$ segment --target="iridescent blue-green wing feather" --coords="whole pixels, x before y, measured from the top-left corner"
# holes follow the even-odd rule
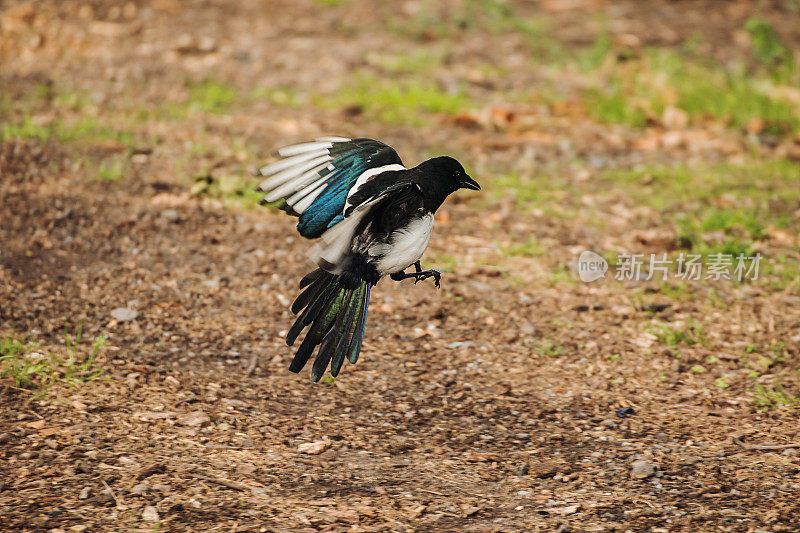
[[[282,148],[277,153],[283,159],[262,168],[259,173],[266,177],[258,189],[266,193],[263,203],[279,202],[278,206],[286,212],[299,217],[297,228],[301,235],[310,238],[318,237],[328,229],[342,220],[342,212],[349,192],[361,174],[370,169],[394,164],[403,165],[394,149],[378,141],[364,138],[348,139],[337,137],[325,137],[312,142]]]

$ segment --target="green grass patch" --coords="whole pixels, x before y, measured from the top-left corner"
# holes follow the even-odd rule
[[[128,154],[124,154],[120,155],[117,155],[102,161],[99,165],[97,176],[100,181],[117,181],[127,175],[130,171],[130,158]]]
[[[788,290],[793,287],[796,290],[800,290],[800,260],[796,257],[788,257],[784,255],[775,255],[777,256],[764,258],[759,266],[761,272],[765,279],[766,286],[773,290]]]
[[[276,105],[294,108],[299,107],[306,103],[308,99],[293,89],[288,87],[273,88],[262,86],[256,86],[250,92],[250,98],[254,100],[264,100]]]
[[[621,80],[614,80],[606,88],[593,88],[586,90],[583,95],[583,101],[589,115],[593,119],[600,122],[625,124],[634,127],[643,127],[647,121],[645,110],[631,104],[631,98],[628,92],[623,89]]]
[[[495,178],[485,184],[486,194],[474,201],[494,205],[499,201],[512,201],[520,212],[538,212],[549,217],[567,217],[589,226],[603,229],[616,222],[611,213],[600,216],[597,211],[582,204],[581,198],[587,195],[597,199],[598,205],[604,205],[607,197],[631,209],[647,206],[653,209],[626,222],[629,228],[674,227],[677,241],[667,246],[675,249],[669,252],[671,282],[676,282],[680,253],[687,260],[689,255],[699,255],[702,266],[701,281],[709,274],[708,266],[717,254],[731,257],[729,272],[731,280],[752,281],[756,270],[751,268],[755,251],[766,244],[780,246],[781,241],[772,240],[775,235],[782,232],[791,237],[800,233],[800,195],[800,166],[785,160],[761,160],[740,164],[658,166],[635,169],[618,169],[601,172],[588,181],[580,182],[570,179],[566,173],[543,168],[534,173],[497,173]],[[800,250],[794,245],[784,251],[763,253],[758,266],[758,282],[779,289],[800,285],[797,257]],[[536,241],[519,243],[503,251],[512,255],[540,255]],[[659,288],[669,298],[693,299],[686,286],[674,283]],[[612,268],[619,259],[613,251],[605,254]],[[718,298],[715,307],[723,308],[728,304]],[[644,256],[643,272],[647,271],[649,258]],[[483,173],[494,174],[494,169],[484,169]],[[739,256],[745,258],[740,268]]]
[[[680,280],[671,279],[668,281],[662,281],[658,286],[658,292],[662,294],[670,300],[685,301],[690,301],[696,297],[695,293],[690,285]]]
[[[173,107],[171,113],[177,118],[182,118],[186,111],[191,110],[214,114],[222,114],[226,113],[237,98],[238,94],[236,88],[229,84],[219,81],[210,79],[206,79],[199,82],[187,82],[188,96],[186,100],[181,104]]]
[[[546,250],[539,240],[536,236],[531,236],[523,241],[512,244],[503,250],[504,252],[511,256],[534,257],[539,257],[543,256]]]
[[[510,3],[496,0],[465,0],[452,5],[447,5],[431,0],[420,0],[417,12],[411,16],[391,16],[386,23],[389,30],[397,34],[426,42],[438,39],[456,39],[464,35],[487,32],[492,35],[502,35],[514,32],[524,38],[533,56],[538,60],[555,60],[563,54],[563,50],[559,43],[553,38],[546,18],[521,15]]]
[[[687,166],[663,167],[635,170],[619,170],[609,171],[599,176],[596,187],[621,190],[633,205],[648,205],[662,212],[666,220],[677,229],[679,247],[701,254],[717,253],[752,256],[754,243],[765,238],[770,228],[798,231],[800,226],[794,214],[800,207],[800,199],[796,192],[800,187],[800,167],[789,161],[779,160],[749,162],[743,165]]]
[[[82,327],[79,326],[74,336],[65,331],[66,354],[41,353],[36,343],[24,342],[12,337],[0,338],[0,377],[11,379],[16,387],[35,390],[38,396],[44,395],[50,387],[57,383],[63,383],[72,388],[82,382],[99,378],[105,371],[95,362],[106,344],[106,337],[102,335],[95,338],[88,349],[81,345]]]
[[[453,255],[437,251],[429,248],[425,255],[430,259],[426,260],[432,264],[431,268],[438,270],[441,272],[447,272],[451,273],[455,271],[458,265],[463,262],[457,257]]]
[[[680,344],[692,346],[696,344],[707,345],[707,340],[701,325],[691,320],[687,325],[677,326],[666,324],[661,324],[652,328],[650,330],[658,339],[662,343],[669,346],[674,346]]]
[[[743,71],[735,72],[709,72],[705,69],[690,68],[688,74],[676,78],[673,82],[677,88],[677,106],[695,117],[702,118],[708,117],[720,120],[735,128],[745,128],[752,120],[763,119],[765,131],[779,135],[797,131],[800,126],[800,106],[778,96],[773,96],[769,90],[774,88],[767,82],[760,83]],[[657,101],[654,106],[657,111],[664,108]]]
[[[259,202],[263,199],[264,194],[255,190],[255,186],[253,182],[238,175],[223,175],[216,178],[209,176],[203,176],[196,179],[190,191],[192,195],[219,200],[225,204],[248,208],[254,208],[259,206]]]
[[[554,265],[546,275],[545,281],[550,287],[554,287],[562,285],[570,285],[574,286],[582,283],[578,279],[569,269],[566,265]]]
[[[488,194],[480,196],[489,202],[490,197],[512,199],[518,210],[529,211],[533,209],[540,209],[549,216],[562,217],[571,215],[573,211],[571,201],[576,198],[573,194],[578,194],[579,188],[566,181],[560,172],[551,172],[544,168],[536,173],[502,172],[489,169],[483,173],[495,176],[492,180],[485,184],[484,188]]]
[[[461,90],[450,92],[442,89],[432,82],[425,82],[413,79],[405,80],[395,80],[363,74],[356,77],[353,83],[332,96],[318,97],[317,104],[327,107],[349,107],[358,109],[367,118],[374,121],[392,124],[421,125],[427,122],[436,114],[453,114],[470,107],[470,101]]]
[[[371,51],[367,53],[365,58],[368,63],[379,68],[388,74],[422,74],[430,72],[444,64],[449,53],[447,48],[442,46],[436,47],[427,46],[399,53],[391,53],[376,51]]]
[[[563,354],[565,350],[563,346],[549,339],[543,339],[536,341],[533,348],[537,355],[547,357],[557,357]]]
[[[595,39],[592,45],[579,51],[577,55],[577,62],[583,72],[591,72],[599,68],[607,59],[612,49],[612,43],[610,35],[606,32],[601,32]]]
[[[43,141],[56,140],[60,142],[94,142],[111,140],[132,148],[135,143],[133,133],[122,131],[100,124],[95,117],[85,116],[70,121],[60,120],[39,123],[29,116],[18,122],[7,121],[0,125],[0,141],[5,141],[13,139],[35,139]]]
[[[780,135],[797,132],[800,128],[800,104],[787,96],[781,85],[797,85],[799,80],[794,68],[794,58],[786,55],[785,48],[755,43],[770,42],[768,37],[753,40],[762,60],[774,65],[776,57],[780,57],[780,67],[751,70],[743,66],[723,68],[691,53],[651,47],[640,54],[626,57],[625,61],[609,60],[610,54],[618,53],[601,34],[594,45],[577,54],[574,60],[582,69],[587,79],[593,86],[583,91],[583,101],[589,115],[597,121],[640,127],[646,125],[649,117],[658,118],[667,105],[675,106],[686,111],[695,123],[710,119],[741,129],[755,120],[763,121],[764,131]]]
[[[768,21],[757,17],[751,17],[746,22],[744,28],[750,35],[752,40],[753,53],[758,61],[768,69],[776,80],[785,83],[790,83],[796,71],[796,65],[793,51],[782,43],[777,33]]]
[[[754,403],[759,407],[763,409],[770,409],[779,406],[797,407],[800,402],[800,398],[796,395],[788,393],[784,390],[780,384],[773,387],[765,387],[760,384],[755,384],[751,391]]]

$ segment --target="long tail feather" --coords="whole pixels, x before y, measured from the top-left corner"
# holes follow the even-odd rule
[[[331,365],[331,374],[335,377],[337,376],[350,346],[352,338],[355,333],[358,320],[361,310],[361,305],[363,301],[363,294],[366,289],[364,285],[360,285],[353,293],[351,297],[351,302],[347,309],[339,335],[336,340],[335,350],[332,356]]]
[[[358,302],[361,297],[359,292],[363,290],[363,286],[359,286],[349,292],[343,305],[343,309],[339,314],[334,325],[321,344],[318,356],[315,360],[313,378],[319,368],[323,374],[328,362],[331,364],[331,374],[335,377],[340,369],[343,357],[340,353],[339,347],[343,340],[349,341],[349,335],[353,328],[349,326],[358,309],[357,305],[352,305]]]
[[[292,345],[302,330],[311,323],[316,320],[323,308],[329,300],[335,293],[338,287],[334,279],[330,282],[321,290],[319,294],[304,310],[292,326],[287,334],[286,341],[288,345]]]
[[[297,373],[305,366],[315,349],[319,348],[312,367],[311,376],[313,381],[318,381],[330,365],[332,375],[337,376],[345,357],[352,362],[356,362],[363,340],[369,296],[371,284],[366,281],[358,282],[354,287],[352,283],[345,283],[340,276],[321,271],[316,271],[305,277],[301,283],[306,287],[292,305],[292,312],[301,312],[288,332],[286,339],[287,344],[292,345],[306,327],[310,326],[290,365],[290,371]]]
[[[325,275],[326,273],[323,269],[316,269],[302,278],[299,284],[299,288],[303,288],[312,283],[312,282]]]
[[[291,311],[295,314],[299,312],[318,297],[320,292],[326,285],[332,275],[320,269],[316,270],[325,274],[316,278],[308,285],[305,288],[301,294],[297,296],[291,307]],[[301,281],[301,287],[303,287],[303,283]]]
[[[342,323],[345,316],[352,297],[353,289],[348,289],[337,302],[335,310],[332,306],[332,311],[336,314],[335,319],[329,330],[325,333],[313,364],[311,374],[312,380],[316,382],[321,378],[328,366],[333,355],[337,337],[338,337],[346,330],[342,327]],[[313,328],[307,335],[314,333]]]
[[[347,356],[349,361],[354,364],[357,362],[358,357],[363,341],[366,323],[371,285],[367,284],[364,296],[360,306],[360,311],[354,334],[352,338]]]

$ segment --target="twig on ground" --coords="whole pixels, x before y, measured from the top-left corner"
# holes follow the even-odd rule
[[[734,436],[733,442],[747,450],[775,451],[795,448],[800,449],[800,442],[787,444],[761,445],[754,445],[745,443],[741,440],[735,437]]]
[[[462,493],[472,496],[484,499],[492,499],[488,496],[470,492],[459,487],[453,484],[453,481],[434,475],[432,475],[433,478],[452,484],[452,487]]]
[[[258,353],[254,351],[251,356],[248,365],[245,370],[245,376],[250,376],[254,372],[257,365],[258,359]]]
[[[232,489],[244,491],[251,491],[256,490],[259,488],[245,484],[217,477],[201,474],[193,474],[193,476],[199,479],[212,482]]]
[[[427,489],[417,489],[420,490],[422,492],[424,492],[440,496],[444,497],[448,497],[448,496],[439,492]]]
[[[134,476],[134,480],[140,480],[155,474],[163,472],[166,470],[166,465],[163,463],[154,463],[144,467],[137,472]]]
[[[114,492],[105,480],[101,479],[101,481],[104,486],[111,496],[114,501],[116,506],[119,506],[120,504],[119,500]]]
[[[35,390],[27,389],[10,385],[4,385],[4,388],[10,389],[22,392],[30,393],[31,394],[35,394],[36,392]]]

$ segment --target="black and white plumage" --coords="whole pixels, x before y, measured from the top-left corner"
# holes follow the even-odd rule
[[[287,334],[287,345],[293,345],[304,328],[309,328],[290,366],[291,371],[298,372],[304,367],[314,350],[319,347],[312,369],[312,380],[318,381],[329,366],[332,375],[337,376],[345,358],[356,363],[363,340],[370,290],[383,277],[388,275],[395,281],[413,277],[416,282],[432,276],[438,288],[441,274],[435,270],[422,270],[419,260],[428,244],[434,221],[434,214],[450,193],[461,188],[480,190],[478,183],[468,176],[459,162],[447,156],[430,159],[413,168],[406,168],[394,149],[378,141],[362,138],[327,137],[279,149],[278,154],[282,159],[259,170],[266,178],[258,188],[267,194],[262,203],[277,203],[278,207],[299,218],[297,228],[302,237],[321,238],[308,254],[318,267],[299,282],[303,290],[291,306],[292,311],[300,314]],[[415,272],[403,272],[413,265]]]

